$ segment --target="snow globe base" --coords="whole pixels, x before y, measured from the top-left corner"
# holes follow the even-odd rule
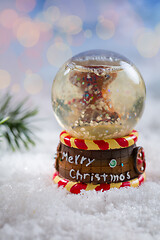
[[[145,169],[146,165],[144,151],[143,147],[136,146],[138,136],[138,132],[134,129],[129,135],[121,138],[117,138],[102,140],[94,140],[80,139],[72,137],[68,132],[62,131],[60,135],[60,143],[58,144],[57,151],[55,158],[55,167],[56,171],[53,177],[53,181],[58,184],[58,187],[65,187],[69,192],[74,193],[79,193],[83,190],[88,190],[105,191],[111,188],[132,187],[138,187],[145,179]]]

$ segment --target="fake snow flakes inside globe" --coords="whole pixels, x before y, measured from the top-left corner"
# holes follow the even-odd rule
[[[116,138],[125,136],[130,133],[140,118],[143,111],[146,93],[145,85],[141,75],[133,63],[132,63],[126,58],[116,53],[104,50],[93,50],[78,54],[70,59],[61,67],[54,80],[52,90],[52,102],[55,115],[59,123],[71,136],[82,139],[101,140],[99,139]]]

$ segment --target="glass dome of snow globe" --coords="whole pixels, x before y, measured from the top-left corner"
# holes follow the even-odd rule
[[[117,138],[125,136],[131,133],[136,124],[139,120],[143,112],[146,93],[145,85],[142,77],[136,66],[125,57],[116,53],[104,50],[91,50],[79,54],[73,57],[63,64],[54,79],[52,90],[52,103],[54,112],[57,120],[62,127],[64,129],[72,136],[76,138],[96,140],[112,138]]]

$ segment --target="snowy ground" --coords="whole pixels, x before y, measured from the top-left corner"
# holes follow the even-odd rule
[[[0,239],[4,240],[43,239],[48,240],[93,239],[119,239],[128,240],[143,239],[147,240],[156,239],[160,239],[160,175],[159,171],[160,167],[160,147],[159,143],[160,125],[159,117],[160,107],[160,103],[152,100],[148,100],[145,113],[140,123],[137,127],[139,131],[139,144],[144,146],[146,152],[147,166],[147,179],[145,183],[137,189],[122,189],[118,190],[114,189],[104,193],[98,192],[85,192],[81,195],[72,195],[66,192],[66,190],[59,189],[52,183],[53,165],[53,156],[58,140],[59,130],[54,122],[54,118],[52,114],[48,114],[48,120],[42,124],[41,128],[44,130],[39,133],[41,141],[37,143],[37,147],[28,152],[14,153],[7,151],[1,151],[0,162]]]

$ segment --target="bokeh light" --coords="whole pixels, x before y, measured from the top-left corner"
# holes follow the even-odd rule
[[[107,19],[103,18],[105,17],[100,17],[98,22],[96,26],[96,32],[99,37],[100,38],[104,40],[106,40],[110,38],[114,35],[115,29],[114,23],[111,20]]]
[[[75,34],[79,33],[82,29],[82,21],[80,17],[73,15],[68,15],[70,16],[62,17],[59,23],[59,26],[62,31],[68,34],[74,35]]]
[[[27,73],[25,78],[24,81],[24,87],[27,92],[28,93],[32,95],[39,93],[42,90],[43,86],[43,81],[41,77],[39,77],[41,76],[35,73]]]
[[[139,52],[143,57],[150,58],[154,57],[158,53],[160,45],[159,40],[156,34],[152,30],[148,29],[142,29],[137,38],[136,42],[136,46]]]
[[[49,63],[54,66],[58,67],[65,61],[72,56],[72,52],[70,47],[66,44],[62,42],[56,42],[48,48],[47,53],[47,58]]]
[[[51,30],[52,29],[52,25],[50,23],[41,21],[42,20],[36,19],[35,21],[35,25],[36,24],[38,29],[39,29],[40,32],[47,32]]]
[[[53,39],[53,34],[52,25],[50,23],[44,22],[37,20],[35,21],[38,31],[39,29],[40,35],[40,42],[48,42],[52,37]]]
[[[53,6],[49,7],[44,13],[44,16],[47,21],[53,24],[55,22],[60,18],[60,13],[59,8],[55,6]]]
[[[30,12],[35,8],[36,4],[36,0],[16,0],[16,7],[19,11],[26,12],[24,13]]]
[[[104,4],[100,5],[100,10],[101,16],[100,14],[101,18],[103,15],[103,18],[111,20],[116,25],[121,21],[125,14],[127,15],[126,12],[128,13],[131,10],[129,9],[128,8],[128,1],[125,2],[125,8],[121,8],[119,4],[118,4],[114,1],[104,1]]]
[[[15,22],[18,18],[18,15],[15,10],[11,9],[7,9],[3,10],[0,14],[0,21],[1,25],[5,27],[10,29],[11,28],[12,28],[15,23]]]
[[[2,89],[7,88],[10,84],[11,80],[11,76],[10,76],[9,72],[5,71],[7,70],[1,69],[0,70],[0,89]]]
[[[25,19],[25,21],[19,24],[17,31],[17,38],[21,45],[25,47],[31,47],[37,44],[38,40],[39,40],[40,34],[39,29],[38,29],[36,24],[32,21],[26,21]]]
[[[12,31],[16,38],[17,34],[17,31],[20,25],[21,24],[28,21],[32,21],[31,20],[28,16],[22,16],[24,17],[19,17],[15,20],[13,24]]]

